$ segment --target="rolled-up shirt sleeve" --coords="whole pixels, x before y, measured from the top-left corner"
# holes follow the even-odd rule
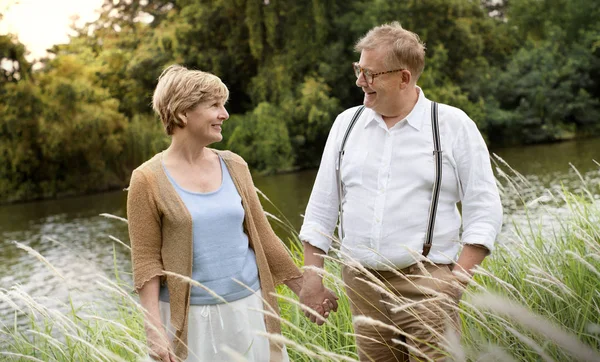
[[[337,224],[338,218],[339,199],[337,186],[336,169],[335,167],[339,150],[339,146],[337,141],[342,115],[339,115],[330,131],[323,153],[320,165],[307,207],[305,212],[304,221],[299,235],[301,240],[310,244],[322,250],[326,253],[332,245],[333,237],[333,233]]]
[[[485,246],[491,253],[494,249],[494,245],[502,225],[502,206],[495,178],[492,170],[489,153],[485,143],[474,122],[469,119],[463,125],[453,143],[453,153],[456,161],[462,196],[461,200],[463,224],[462,243]]]

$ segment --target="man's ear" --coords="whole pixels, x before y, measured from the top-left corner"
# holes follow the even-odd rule
[[[407,69],[405,69],[401,71],[401,82],[400,86],[402,90],[403,89],[410,85],[412,80],[412,73]]]

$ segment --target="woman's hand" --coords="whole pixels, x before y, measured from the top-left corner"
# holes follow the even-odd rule
[[[156,276],[145,283],[139,291],[140,302],[144,310],[146,334],[150,357],[154,360],[165,362],[176,362],[176,358],[174,354],[168,337],[160,318],[159,301],[159,276]]]
[[[299,297],[301,303],[305,306],[304,308],[305,316],[318,325],[322,325],[331,312],[329,311],[337,311],[338,305],[337,301],[338,297],[329,289],[324,286],[320,278],[309,278],[305,279]],[[319,318],[309,311],[314,311],[324,318]],[[305,278],[309,275],[305,273]]]
[[[150,357],[154,360],[164,362],[176,362],[176,358],[171,346],[171,344],[164,330],[158,330],[154,328],[146,330],[147,339],[147,343],[149,350]]]
[[[305,304],[304,310],[305,316],[315,323],[319,325],[323,324],[325,319],[329,316],[331,310],[336,311],[337,309],[337,301],[338,297],[330,290],[325,288],[320,282],[317,288],[314,288],[318,285],[311,285],[311,283],[305,283],[304,277],[300,277],[283,282],[299,297],[300,303]],[[319,318],[307,310],[309,308],[313,310],[324,318]],[[315,301],[321,298],[320,303]]]

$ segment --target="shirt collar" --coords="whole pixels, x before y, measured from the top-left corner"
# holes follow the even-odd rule
[[[429,101],[424,94],[423,90],[418,86],[416,86],[418,93],[418,99],[415,105],[411,111],[404,119],[406,119],[408,124],[412,127],[419,131],[420,131],[428,109]],[[368,119],[364,126],[365,129],[372,123],[386,124],[385,123],[381,115],[369,109],[371,111],[371,115]]]

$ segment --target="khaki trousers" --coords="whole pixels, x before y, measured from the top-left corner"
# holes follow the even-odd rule
[[[367,274],[344,265],[342,274],[351,308],[358,352],[360,361],[375,361],[379,362],[396,361],[443,361],[448,355],[446,346],[452,343],[447,340],[451,333],[455,335],[450,340],[458,341],[460,334],[458,303],[463,290],[452,273],[450,264],[414,264],[405,269],[394,271],[385,271],[367,270]],[[373,319],[377,322],[361,320],[356,316],[365,316]]]

